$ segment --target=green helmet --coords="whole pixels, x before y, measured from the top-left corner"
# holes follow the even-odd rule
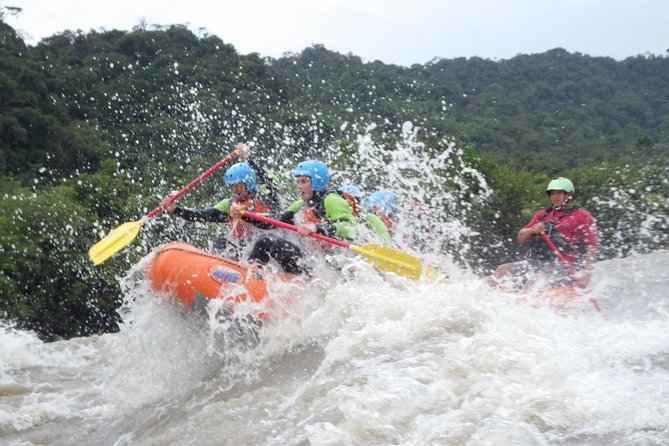
[[[550,191],[554,190],[563,191],[569,193],[575,193],[575,189],[573,183],[568,179],[564,177],[561,177],[551,180],[546,189],[546,193],[550,195]]]

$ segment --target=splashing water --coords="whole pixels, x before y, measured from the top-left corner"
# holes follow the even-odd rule
[[[129,287],[125,321],[120,333],[44,344],[31,334],[2,326],[0,434],[6,444],[252,444],[282,445],[289,444],[664,444],[669,436],[669,344],[668,251],[661,252],[597,263],[591,293],[599,298],[605,317],[593,311],[574,318],[560,317],[549,309],[522,306],[489,289],[481,280],[465,280],[439,285],[385,280],[361,262],[355,279],[307,289],[285,318],[263,331],[258,348],[230,355],[213,347],[210,323],[196,318],[148,290],[141,281]]]
[[[377,274],[363,259],[349,258],[343,281],[319,277],[305,289],[288,289],[296,298],[280,320],[264,328],[254,349],[220,343],[215,307],[202,320],[152,290],[132,273],[127,283],[120,333],[48,343],[6,324],[0,327],[0,436],[6,444],[268,444],[539,444],[663,444],[669,442],[669,296],[669,252],[663,251],[597,263],[591,293],[602,303],[604,317],[592,311],[572,318],[559,317],[549,308],[523,306],[492,290],[462,264],[477,233],[468,225],[493,192],[455,144],[405,121],[396,136],[373,124],[340,122],[338,137],[328,137],[325,121],[314,115],[293,126],[257,118],[208,94],[203,86],[188,87],[177,82],[171,87],[169,131],[152,140],[143,140],[142,123],[154,120],[160,107],[136,109],[131,98],[108,98],[120,123],[132,124],[128,132],[116,135],[108,122],[109,139],[129,150],[114,152],[119,177],[147,185],[135,202],[156,201],[171,187],[169,161],[185,171],[202,169],[200,156],[243,139],[258,143],[267,167],[276,171],[287,198],[294,192],[290,170],[299,159],[317,157],[332,166],[332,185],[358,183],[367,194],[380,187],[391,189],[397,196],[400,216],[412,215],[412,199],[422,206],[429,222],[403,216],[398,223],[398,238],[404,250],[423,253],[450,277],[446,284],[415,283]],[[138,256],[173,235],[204,244],[216,229],[193,230],[193,226],[158,221],[152,231],[144,231],[135,244]],[[133,147],[142,144],[155,156],[154,170],[140,174],[133,166]],[[206,202],[223,187],[220,179],[194,192],[188,203]],[[641,229],[654,236],[667,219],[648,212]],[[111,218],[97,222],[100,232],[119,223]],[[629,202],[628,193],[610,206]],[[274,293],[282,293],[281,284],[270,284]],[[425,249],[415,249],[415,233]]]

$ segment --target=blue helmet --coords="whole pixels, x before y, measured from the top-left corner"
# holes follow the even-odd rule
[[[309,161],[304,161],[298,164],[293,173],[294,177],[303,176],[311,177],[313,191],[317,192],[324,189],[329,180],[329,176],[328,169],[325,163],[315,160],[307,160]]]
[[[243,182],[248,190],[251,191],[255,187],[256,181],[256,174],[247,162],[242,162],[233,165],[225,172],[225,183],[229,186]]]
[[[349,194],[355,198],[359,201],[362,200],[363,196],[361,192],[357,186],[349,184],[350,185],[344,185],[339,187],[338,190],[340,192],[344,192]]]
[[[391,191],[384,189],[380,189],[375,192],[371,194],[367,200],[367,208],[371,210],[373,207],[377,207],[382,213],[388,214],[392,211],[395,205],[396,201],[395,195]]]

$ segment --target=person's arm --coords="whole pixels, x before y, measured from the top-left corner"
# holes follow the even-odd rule
[[[277,210],[280,204],[278,190],[272,180],[262,167],[257,164],[251,157],[251,153],[247,145],[243,143],[238,143],[236,149],[239,156],[246,161],[257,175],[257,183],[264,186],[262,193],[262,200],[273,210]],[[261,191],[260,186],[257,191]]]
[[[174,210],[173,214],[188,221],[203,222],[209,222],[218,223],[227,222],[228,215],[227,212],[223,212],[215,207],[209,207],[201,209],[193,209],[183,208],[177,205]]]
[[[370,226],[376,234],[383,238],[386,245],[392,245],[393,243],[392,238],[385,223],[376,215],[372,213],[368,213],[365,217]]]
[[[587,245],[586,252],[584,256],[583,269],[580,276],[576,278],[576,285],[584,289],[590,282],[594,265],[597,259],[598,251],[597,244],[598,246],[598,238],[595,220],[589,213],[586,216],[586,222],[583,237]]]
[[[526,227],[523,228],[518,232],[517,239],[519,243],[524,244],[528,243],[532,235],[537,235],[541,234],[544,230],[544,226],[543,222],[539,222],[528,228]]]
[[[544,223],[539,221],[539,217],[544,211],[542,210],[535,214],[534,216],[524,227],[520,229],[517,235],[517,240],[520,244],[524,244],[528,243],[532,235],[537,235],[541,234],[544,230]]]
[[[359,228],[348,201],[335,192],[327,195],[324,200],[324,205],[327,221],[321,224],[316,225],[316,232],[320,234],[332,237],[353,238],[359,236]]]
[[[222,222],[227,221],[227,209],[223,211],[220,207],[222,204],[230,200],[225,200],[213,207],[209,207],[201,209],[189,209],[175,205],[170,196],[165,196],[161,202],[161,207],[171,214],[175,215],[188,221],[203,222]]]
[[[280,205],[278,189],[270,177],[263,168],[259,166],[256,162],[249,157],[246,160],[255,172],[256,172],[259,184],[265,186],[266,190],[262,190],[262,199],[271,209],[276,210]],[[260,187],[258,189],[260,192]]]
[[[592,274],[593,266],[596,260],[597,256],[597,248],[594,246],[588,246],[585,256],[583,269],[579,276],[575,278],[575,283],[578,287],[582,288],[586,288],[592,278]]]

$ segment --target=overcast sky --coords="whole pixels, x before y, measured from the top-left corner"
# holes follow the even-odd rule
[[[24,9],[18,16],[6,16],[5,21],[21,33],[27,43],[34,44],[41,39],[66,30],[96,31],[116,29],[129,30],[143,21],[150,25],[185,24],[195,33],[203,29],[235,47],[240,54],[256,53],[277,58],[288,52],[298,52],[314,44],[322,44],[327,48],[344,54],[353,53],[368,61],[378,60],[399,65],[428,62],[436,57],[447,58],[478,56],[493,59],[507,59],[519,54],[537,53],[558,47],[593,56],[609,56],[619,60],[641,54],[667,55],[669,47],[669,0],[266,0],[100,0],[0,0],[0,6],[15,6]]]

